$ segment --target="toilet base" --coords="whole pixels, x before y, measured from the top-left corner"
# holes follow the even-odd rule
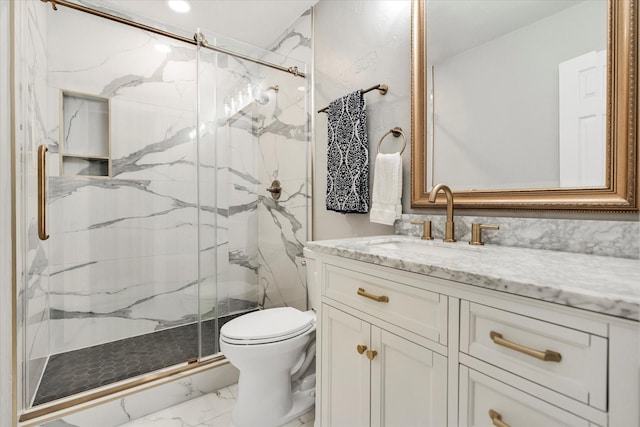
[[[314,407],[315,399],[315,389],[303,391],[297,391],[292,394],[293,402],[293,406],[290,412],[281,419],[279,425],[283,425],[295,419],[304,414],[310,410]]]

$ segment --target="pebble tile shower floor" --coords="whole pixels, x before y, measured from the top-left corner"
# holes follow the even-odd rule
[[[113,383],[181,363],[198,356],[198,333],[197,324],[190,324],[152,333],[94,346],[51,356],[35,396],[33,405],[37,405]],[[214,338],[215,320],[202,322],[203,336],[212,338],[203,340],[203,355],[210,355],[218,352],[218,344]],[[225,316],[218,319],[218,330],[228,321],[241,314]]]

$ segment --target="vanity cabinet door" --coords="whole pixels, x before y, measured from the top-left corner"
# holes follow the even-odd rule
[[[415,427],[441,427],[446,425],[447,409],[447,358],[413,342],[371,324],[326,304],[322,304],[322,382],[321,425],[336,427]]]
[[[447,421],[447,358],[441,355],[375,326],[372,326],[371,337],[371,348],[377,352],[371,363],[371,427],[396,427],[427,426],[440,427],[445,426]]]
[[[370,426],[370,363],[364,348],[370,349],[370,324],[327,305],[322,303],[322,392],[322,426],[340,427],[345,426]],[[358,350],[363,350],[361,355]],[[358,345],[363,346],[358,349]]]

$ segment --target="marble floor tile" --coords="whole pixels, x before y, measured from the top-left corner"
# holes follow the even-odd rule
[[[234,427],[232,421],[232,410],[235,403],[238,389],[237,383],[213,393],[208,394],[146,416],[122,425],[119,427]],[[284,427],[312,427],[314,423],[314,409],[283,426]]]

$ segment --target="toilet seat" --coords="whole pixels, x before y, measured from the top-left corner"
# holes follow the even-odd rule
[[[315,327],[315,315],[300,311],[291,307],[279,307],[250,313],[231,320],[222,327],[220,333],[220,339],[230,344],[253,345],[271,343],[286,340],[303,334]]]

